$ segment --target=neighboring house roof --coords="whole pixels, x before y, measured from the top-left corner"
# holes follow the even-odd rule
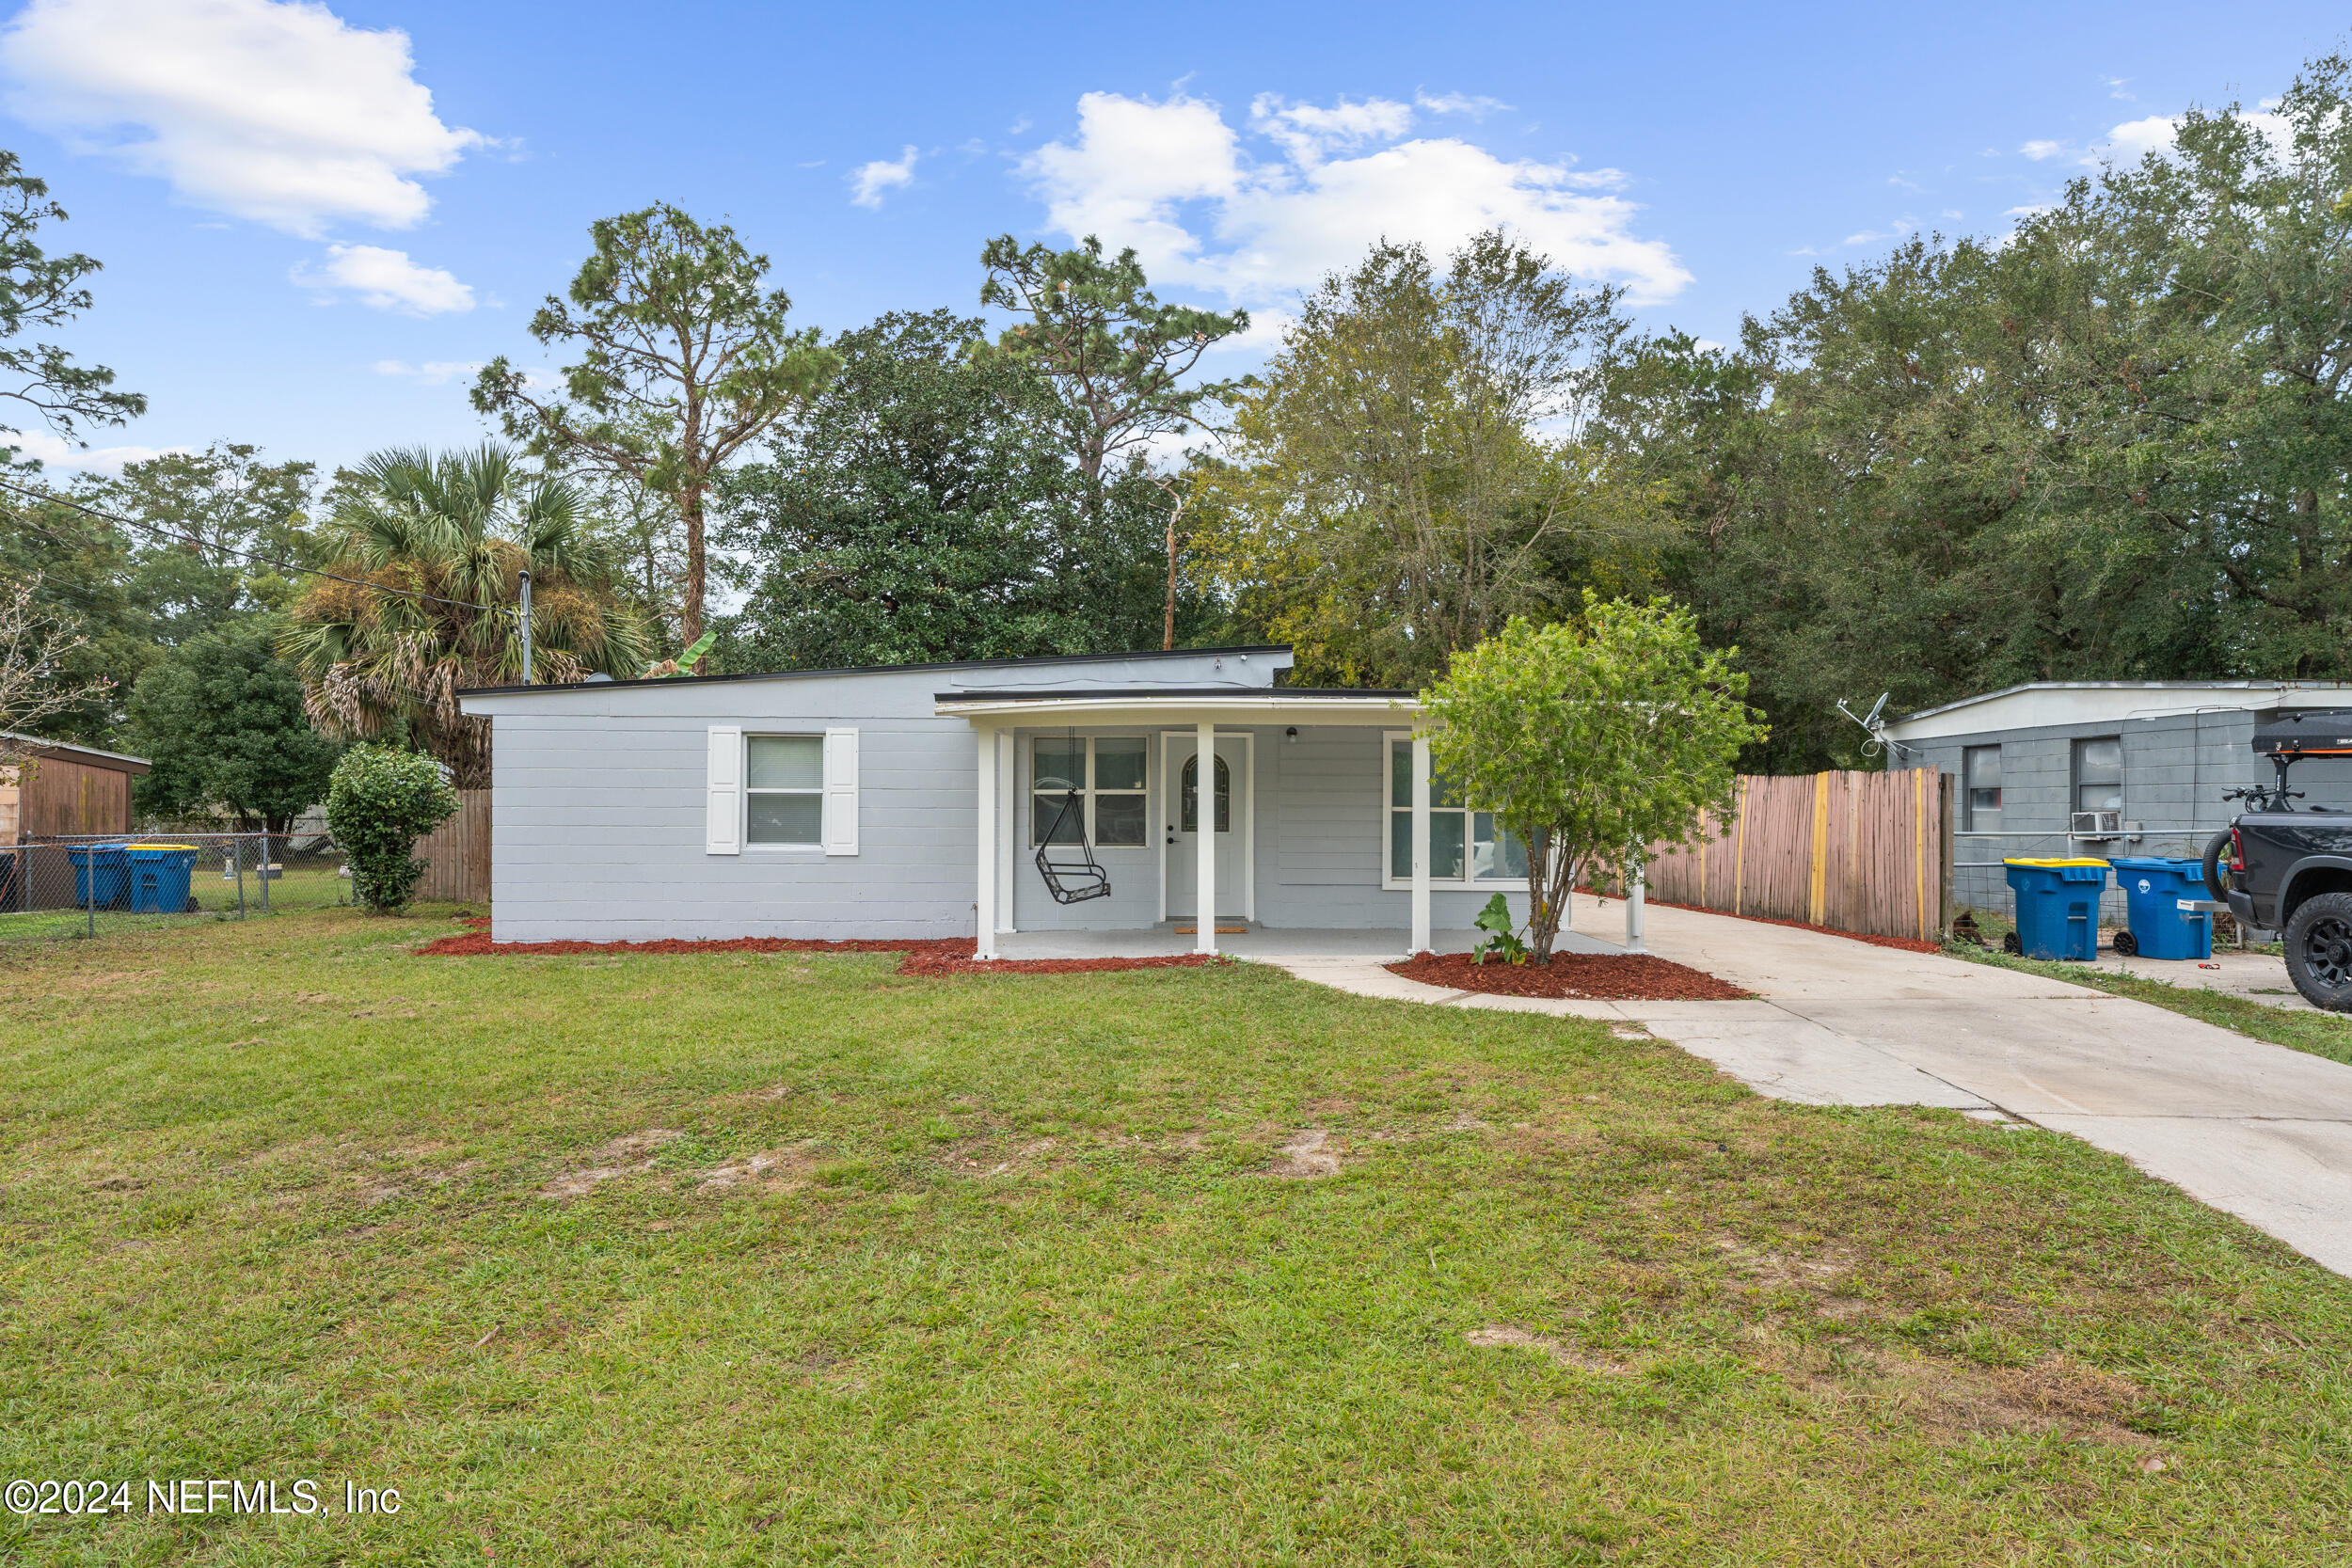
[[[717,683],[799,680],[869,674],[898,674],[913,672],[1211,657],[1277,655],[1287,660],[1294,650],[1287,644],[1270,644],[1013,657],[816,669],[704,676],[660,676],[623,680],[595,680],[566,684],[521,684],[463,689],[454,693],[459,697],[518,694],[545,695],[568,691],[606,691],[625,687],[708,685]]]
[[[83,765],[136,775],[150,773],[151,765],[149,759],[122,753],[117,753],[15,731],[0,731],[0,741],[17,742],[36,756],[76,762]]]
[[[2026,683],[1920,710],[1888,721],[1884,731],[1896,740],[1914,741],[2035,728],[2106,724],[2209,712],[2273,711],[2280,708],[2344,706],[2352,683],[2325,681],[2239,680],[2235,681],[2102,681]]]

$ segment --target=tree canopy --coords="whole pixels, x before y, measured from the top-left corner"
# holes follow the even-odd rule
[[[375,454],[346,478],[332,522],[338,547],[330,577],[313,578],[278,634],[278,651],[302,673],[309,715],[329,736],[345,741],[405,738],[447,765],[460,789],[490,784],[490,723],[459,711],[459,689],[522,681],[518,574],[532,573],[532,677],[549,683],[576,682],[594,673],[630,678],[643,673],[650,653],[643,624],[612,591],[612,562],[583,535],[577,487],[560,478],[526,473],[505,449],[486,446],[466,453],[396,450]]]
[[[65,209],[51,198],[44,181],[24,173],[18,154],[0,149],[0,397],[37,417],[58,435],[76,441],[87,425],[117,425],[146,412],[145,395],[114,389],[115,372],[106,367],[80,364],[56,343],[21,341],[24,333],[63,326],[92,306],[87,281],[103,264],[84,253],[50,255],[38,239],[42,225],[68,221]],[[20,427],[0,422],[0,436],[18,434]]]
[[[1156,643],[1160,594],[1157,532],[1165,514],[1156,491],[1132,464],[1113,471],[1101,512],[1088,514],[1085,481],[1066,453],[1059,408],[1049,388],[1021,361],[963,352],[983,324],[946,311],[890,315],[832,341],[844,368],[805,411],[779,426],[767,460],[745,467],[726,483],[724,542],[755,566],[723,650],[730,667],[782,668],[1102,651]],[[1197,602],[1185,599],[1187,628],[1200,617]]]
[[[1420,245],[1386,242],[1312,293],[1263,377],[1233,393],[1232,438],[1227,457],[1200,470],[1197,544],[1216,579],[1263,635],[1296,643],[1302,677],[1334,684],[1414,685],[1442,671],[1450,656],[1499,629],[1512,615],[1558,616],[1586,585],[1619,591],[1643,581],[1665,529],[1653,497],[1578,435],[1604,356],[1625,328],[1613,289],[1581,287],[1522,245],[1492,231],[1477,237],[1440,267]]]
[[[142,811],[183,817],[225,811],[245,831],[286,832],[294,818],[323,799],[340,749],[311,727],[297,670],[276,656],[267,624],[247,621],[197,635],[173,648],[141,675],[128,703],[133,738],[153,767],[135,785],[135,801]]]
[[[1666,578],[1714,643],[1742,645],[1776,736],[1758,764],[1793,768],[1857,761],[1862,734],[1836,715],[1835,700],[1893,693],[1898,710],[2031,679],[2337,678],[2352,667],[2352,131],[2344,58],[2309,65],[2266,117],[2232,106],[2185,115],[2171,147],[2081,181],[2000,242],[1912,238],[1881,261],[1815,277],[1781,309],[1748,322],[1739,348],[1724,352],[1672,334],[1629,344],[1613,359],[1595,429],[1618,458],[1661,486],[1686,533]]]
[[[561,391],[546,391],[501,356],[481,371],[472,404],[535,453],[631,480],[673,503],[683,526],[685,557],[680,637],[689,644],[701,636],[707,582],[706,499],[720,469],[828,380],[838,363],[813,329],[788,329],[789,296],[763,286],[770,259],[750,252],[727,225],[704,226],[672,205],[660,204],[592,224],[593,255],[580,267],[565,298],[548,296],[529,325],[537,342],[576,347],[581,357],[563,370]]]

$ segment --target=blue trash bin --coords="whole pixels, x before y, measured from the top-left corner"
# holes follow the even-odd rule
[[[2212,922],[2210,912],[2181,911],[2180,900],[2208,900],[2211,895],[2203,880],[2201,863],[2198,860],[2153,857],[2125,857],[2111,862],[2127,904],[2129,928],[2139,956],[2162,959],[2208,959],[2212,952]]]
[[[181,914],[192,907],[190,885],[192,870],[199,851],[193,846],[171,844],[139,844],[125,847],[126,878],[130,906],[135,912]]]
[[[123,899],[126,869],[125,845],[70,846],[68,852],[75,873],[75,907],[113,908]]]
[[[2025,957],[2044,959],[2095,960],[2099,911],[2108,863],[2088,858],[2017,858],[2004,860],[2005,878],[2016,895],[2016,933]]]

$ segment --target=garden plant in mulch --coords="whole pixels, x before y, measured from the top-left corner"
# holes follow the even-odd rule
[[[1654,956],[1565,953],[1554,952],[1547,964],[1479,963],[1471,954],[1424,954],[1385,966],[1393,974],[1420,983],[1451,990],[1538,998],[1619,1001],[1740,1000],[1753,994],[1703,972]]]

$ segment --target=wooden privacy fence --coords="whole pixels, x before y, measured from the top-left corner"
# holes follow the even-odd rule
[[[1653,850],[1645,863],[1649,892],[1661,900],[1728,912],[1798,921],[1857,933],[1936,942],[1946,926],[1950,879],[1948,784],[1939,770],[1924,769],[1891,773],[1840,771],[1797,776],[1742,776],[1738,782],[1738,813],[1728,823],[1707,822],[1698,843]]]
[[[414,895],[419,899],[485,903],[491,897],[492,792],[486,788],[459,790],[459,808],[437,829],[418,840],[413,853],[430,863]]]

